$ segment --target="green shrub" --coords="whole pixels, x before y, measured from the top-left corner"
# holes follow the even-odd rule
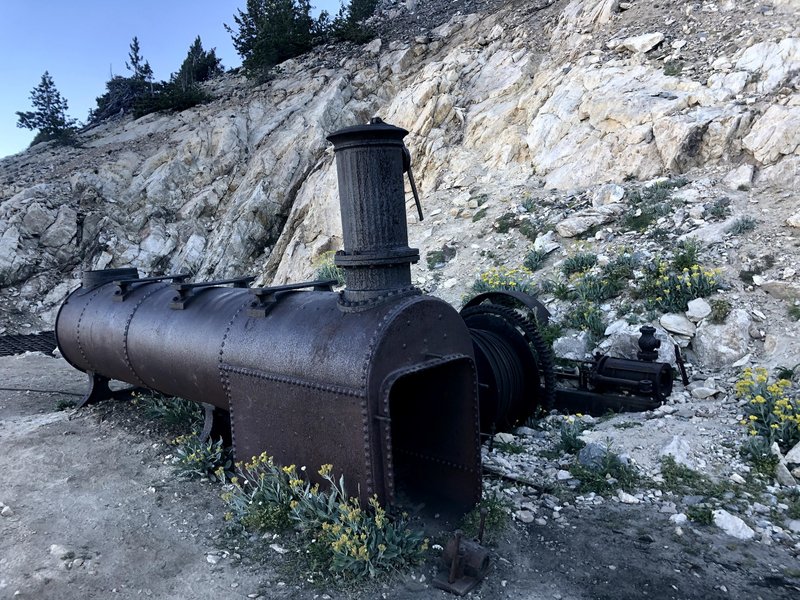
[[[623,252],[610,261],[602,267],[602,272],[605,278],[612,281],[626,283],[632,281],[634,276],[634,271],[640,264],[641,260],[637,255],[627,252]]]
[[[519,223],[518,229],[520,233],[532,242],[536,240],[540,232],[537,226],[528,219],[525,219]]]
[[[577,299],[588,302],[592,302],[599,303],[618,296],[626,288],[626,283],[621,280],[604,278],[593,274],[586,274],[574,282],[574,292]]]
[[[143,405],[145,414],[148,418],[161,420],[167,426],[188,431],[199,428],[202,424],[204,419],[204,411],[200,404],[180,398],[165,396],[155,392],[150,393],[133,393],[133,399],[134,403]]]
[[[559,434],[559,442],[556,449],[558,451],[570,454],[575,454],[587,444],[579,437],[585,428],[581,420],[571,416],[565,416],[564,420],[561,424]]]
[[[669,60],[664,62],[664,74],[667,76],[678,76],[682,72],[683,66],[683,62],[676,60]]]
[[[223,498],[230,508],[227,519],[236,519],[249,529],[274,531],[294,525],[307,551],[299,555],[312,561],[311,567],[314,571],[358,580],[394,571],[421,562],[428,547],[428,542],[420,532],[410,528],[407,516],[387,514],[374,496],[364,508],[346,492],[344,479],[335,480],[332,475],[333,465],[323,465],[318,472],[325,483],[325,490],[317,484],[312,485],[294,465],[279,467],[265,453],[240,467],[240,476],[231,479]]]
[[[176,455],[173,466],[179,475],[190,478],[204,478],[213,481],[224,481],[226,474],[230,474],[233,466],[229,449],[225,448],[221,439],[214,441],[210,439],[204,442],[195,433],[178,437],[174,442],[177,446]]]
[[[541,267],[547,258],[547,253],[542,250],[531,249],[526,256],[523,263],[525,268],[529,269],[533,273]]]
[[[481,510],[486,509],[484,536],[485,542],[491,543],[497,539],[498,535],[509,527],[511,512],[511,504],[508,499],[492,491],[485,491],[479,504],[464,516],[461,527],[465,535],[472,538],[477,537],[480,528]]]
[[[696,523],[704,525],[712,525],[714,521],[712,508],[704,504],[698,504],[687,507],[686,514],[689,520]]]
[[[730,206],[731,202],[728,197],[723,197],[714,201],[714,202],[709,208],[707,212],[709,216],[718,219],[722,219],[728,216],[731,211]]]
[[[486,208],[480,208],[479,210],[475,212],[472,218],[472,222],[476,222],[483,218],[486,214],[488,209]]]
[[[757,435],[749,437],[743,442],[740,450],[742,455],[754,466],[756,471],[770,478],[774,476],[775,470],[779,461],[777,456],[772,453],[770,439]]]
[[[604,315],[600,308],[596,305],[584,302],[580,302],[575,304],[570,312],[566,314],[562,321],[563,325],[568,328],[587,331],[595,342],[604,335],[607,325],[604,319]]]
[[[531,293],[535,293],[535,286],[532,281],[532,272],[525,268],[513,269],[502,267],[496,267],[490,269],[482,274],[475,282],[472,287],[472,292],[477,295],[478,294],[491,291],[510,290]]]
[[[680,242],[674,255],[672,261],[672,266],[675,271],[681,272],[685,269],[689,269],[698,264],[699,253],[701,246],[699,242],[693,238],[689,238]]]
[[[714,324],[719,324],[723,323],[731,311],[731,304],[727,301],[723,299],[715,299],[710,302],[711,312],[709,315],[709,321]]]
[[[679,272],[672,271],[663,261],[658,260],[645,269],[645,278],[639,285],[636,291],[637,296],[644,299],[648,307],[652,309],[658,309],[668,312],[677,312],[687,310],[688,302],[696,298],[706,297],[716,292],[720,284],[717,270],[702,269],[699,265],[694,265]]]
[[[800,403],[796,390],[792,391],[792,382],[782,378],[769,385],[767,369],[759,368],[754,369],[746,368],[737,382],[735,388],[738,397],[746,401],[743,418],[740,423],[746,427],[750,436],[764,438],[768,446],[777,441],[782,452],[786,452],[800,442]]]
[[[739,235],[750,232],[756,228],[758,221],[750,216],[744,216],[735,220],[726,230],[726,232],[735,235]]]
[[[345,285],[345,280],[344,271],[334,264],[335,251],[322,254],[317,264],[314,276],[316,280],[321,281],[335,280],[337,285]]]
[[[607,448],[599,464],[593,467],[583,465],[576,461],[569,469],[570,473],[580,481],[578,488],[578,493],[594,492],[600,494],[606,494],[619,489],[630,491],[636,487],[640,480],[639,474],[633,466],[621,460],[619,456]]]
[[[518,226],[518,222],[515,214],[511,212],[507,212],[500,216],[495,222],[494,226],[498,233],[507,233],[511,229]]]
[[[795,321],[800,320],[800,305],[794,304],[788,308],[787,313],[790,318]]]
[[[672,214],[675,207],[672,199],[671,190],[682,187],[689,182],[684,178],[678,178],[657,183],[653,185],[639,189],[630,189],[626,190],[626,196],[631,206],[632,211],[627,214],[622,222],[624,227],[631,230],[642,231],[658,218]]]
[[[579,252],[564,259],[561,265],[561,272],[568,278],[572,275],[585,272],[592,268],[597,262],[597,255],[590,252]]]

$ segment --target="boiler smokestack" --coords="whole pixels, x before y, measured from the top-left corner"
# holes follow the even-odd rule
[[[402,140],[409,131],[384,123],[380,118],[374,118],[368,125],[349,127],[331,134],[327,139],[334,144],[336,158],[344,247],[335,257],[335,264],[344,270],[346,286],[341,298],[341,306],[348,310],[367,309],[389,298],[421,293],[411,283],[410,264],[419,261],[419,250],[408,246],[404,184],[404,174],[408,152]]]

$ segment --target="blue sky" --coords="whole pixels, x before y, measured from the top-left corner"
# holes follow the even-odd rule
[[[125,66],[132,37],[138,36],[142,55],[149,61],[157,80],[167,79],[179,67],[195,37],[200,34],[205,50],[214,47],[225,68],[238,66],[241,62],[223,25],[233,25],[233,15],[245,6],[245,0],[40,0],[0,0],[0,76],[3,86],[0,96],[0,157],[19,152],[28,146],[36,132],[16,127],[17,117],[15,112],[31,110],[29,97],[32,89],[38,85],[44,72],[49,71],[59,91],[69,104],[69,115],[83,122],[112,74],[125,76],[129,74]],[[312,0],[312,5],[333,14],[339,10],[339,0]]]

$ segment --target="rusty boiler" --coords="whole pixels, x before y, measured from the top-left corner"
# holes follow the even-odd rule
[[[481,486],[478,387],[473,341],[464,319],[447,302],[425,295],[411,284],[410,264],[419,260],[418,250],[408,246],[403,179],[411,160],[402,139],[408,132],[375,119],[369,124],[336,131],[328,139],[333,143],[338,177],[344,247],[334,258],[345,274],[346,286],[342,292],[332,292],[328,281],[251,289],[252,277],[194,284],[184,275],[140,278],[135,268],[84,272],[82,286],[70,295],[59,312],[56,325],[57,344],[66,360],[91,377],[90,400],[103,397],[109,378],[210,405],[228,414],[236,460],[244,460],[265,451],[282,464],[306,465],[312,473],[323,463],[332,463],[363,499],[376,494],[382,503],[393,503],[399,494],[413,501],[438,501],[463,511],[480,500]]]

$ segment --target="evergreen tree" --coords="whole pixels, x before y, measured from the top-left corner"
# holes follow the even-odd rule
[[[372,38],[373,34],[369,29],[364,26],[364,21],[373,15],[377,4],[377,0],[352,0],[348,5],[342,5],[340,10],[331,25],[331,32],[334,38],[341,40],[347,40],[362,43]]]
[[[203,49],[200,36],[197,36],[195,40],[188,50],[187,56],[184,60],[178,72],[172,75],[172,83],[180,87],[181,91],[186,91],[196,84],[206,81],[223,72],[220,59],[216,57],[214,48],[207,52]]]
[[[303,53],[311,49],[318,38],[323,35],[328,15],[324,14],[316,21],[310,16],[311,5],[309,0],[247,0],[245,12],[240,10],[234,17],[237,30],[225,25],[232,37],[234,46],[242,58],[244,70],[252,74],[260,74],[278,63]]]
[[[45,71],[38,86],[33,89],[30,96],[31,102],[35,110],[24,112],[16,112],[18,118],[17,127],[35,130],[39,130],[31,145],[41,142],[54,139],[64,141],[72,139],[75,129],[76,121],[67,116],[68,104],[56,88],[53,80],[48,71]]]
[[[134,36],[129,48],[129,62],[125,63],[127,69],[133,72],[132,78],[150,82],[153,77],[153,72],[149,64],[140,53],[140,49],[138,37]]]

